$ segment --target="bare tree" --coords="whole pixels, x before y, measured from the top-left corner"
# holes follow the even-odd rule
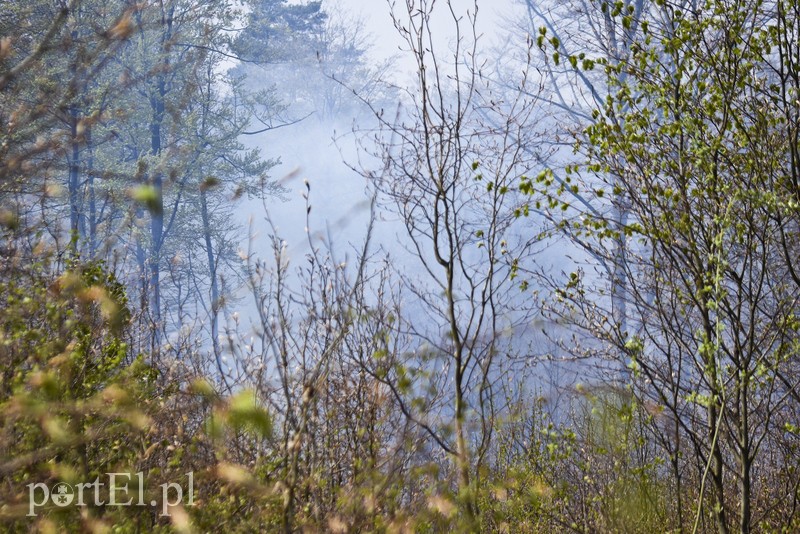
[[[397,329],[413,338],[414,351],[381,380],[390,388],[405,415],[425,431],[432,445],[451,458],[465,524],[475,526],[479,516],[477,492],[481,482],[481,467],[491,443],[496,416],[504,408],[496,403],[495,386],[521,347],[517,338],[530,315],[532,300],[522,295],[525,283],[515,277],[533,255],[535,242],[521,231],[520,221],[529,209],[518,193],[531,162],[524,148],[534,142],[525,126],[532,118],[537,99],[528,96],[527,70],[519,77],[517,93],[507,100],[495,93],[481,73],[485,65],[477,52],[476,4],[460,14],[453,3],[418,2],[406,1],[393,14],[394,23],[416,64],[415,85],[403,89],[408,108],[401,105],[395,115],[373,106],[381,127],[375,134],[364,136],[364,148],[382,162],[381,172],[362,170],[378,188],[383,205],[399,217],[405,235],[398,240],[408,254],[394,253],[402,286],[417,302],[405,307]],[[453,34],[450,51],[444,55],[434,27],[437,16],[448,22]]]

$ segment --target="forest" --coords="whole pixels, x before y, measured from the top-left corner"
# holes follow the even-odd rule
[[[800,2],[793,0],[378,0],[392,36],[335,0],[0,0],[0,531],[12,533],[322,532],[697,533],[800,533]]]

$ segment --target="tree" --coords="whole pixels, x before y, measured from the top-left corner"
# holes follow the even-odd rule
[[[520,297],[521,280],[514,279],[533,254],[534,240],[523,238],[519,225],[529,206],[517,194],[531,163],[522,147],[535,142],[524,126],[533,116],[535,100],[524,95],[528,81],[523,71],[518,93],[508,100],[500,100],[480,73],[484,63],[477,52],[476,5],[461,15],[449,1],[442,10],[454,30],[453,54],[448,59],[439,54],[440,43],[434,36],[432,19],[440,15],[433,2],[405,2],[393,20],[416,63],[415,84],[406,89],[408,108],[400,107],[395,117],[373,106],[382,128],[374,137],[382,170],[364,172],[375,184],[386,207],[399,217],[406,235],[402,241],[414,263],[398,274],[404,288],[420,303],[403,311],[397,332],[408,332],[417,347],[386,376],[376,376],[389,387],[406,415],[428,434],[432,446],[450,459],[464,526],[475,529],[479,516],[477,493],[482,484],[484,461],[491,445],[495,419],[503,407],[496,404],[495,389],[519,349],[502,334],[521,328],[530,317],[531,308]]]
[[[226,371],[221,361],[219,318],[226,303],[234,301],[238,284],[236,280],[242,269],[242,263],[237,253],[242,229],[235,216],[234,209],[243,198],[263,198],[279,195],[282,190],[266,174],[276,161],[262,159],[259,149],[247,149],[239,139],[250,126],[254,116],[256,104],[243,96],[239,84],[225,76],[219,74],[221,56],[206,59],[206,66],[192,74],[197,90],[195,97],[186,107],[185,121],[187,149],[186,162],[180,172],[186,177],[174,225],[173,238],[164,244],[164,256],[171,259],[162,266],[170,275],[174,287],[168,290],[172,306],[174,324],[198,323],[208,334],[216,364],[216,371],[224,378]],[[224,90],[230,91],[229,95],[223,95]]]
[[[627,332],[605,319],[603,307],[597,305],[594,287],[577,276],[560,293],[567,313],[579,317],[581,325],[625,355],[634,374],[633,387],[642,408],[670,415],[653,418],[653,429],[674,466],[677,485],[681,476],[697,481],[693,528],[710,518],[717,532],[749,532],[754,528],[793,528],[795,489],[780,498],[765,485],[767,477],[794,479],[792,474],[765,470],[759,459],[782,452],[786,419],[794,414],[788,402],[796,396],[797,382],[786,379],[797,364],[795,311],[799,288],[790,276],[793,260],[781,238],[797,217],[790,179],[793,166],[785,113],[777,111],[792,68],[781,59],[785,36],[779,32],[786,9],[782,3],[714,2],[686,11],[665,6],[663,27],[644,28],[644,37],[632,45],[630,59],[604,68],[617,88],[582,143],[590,162],[579,171],[602,181],[607,176],[618,177],[595,190],[594,196],[623,194],[630,200],[631,218],[621,231],[644,245],[628,259],[624,277],[630,289],[629,305],[638,321]],[[600,240],[620,239],[612,219],[584,212],[584,232]],[[773,514],[775,502],[784,502],[789,508]],[[783,65],[784,78],[775,77],[775,64]],[[679,511],[675,528],[685,528]],[[628,14],[618,13],[624,25]]]
[[[233,69],[234,74],[243,76],[246,87],[256,94],[268,86],[286,107],[285,111],[292,120],[302,120],[312,115],[322,122],[345,119],[349,120],[369,113],[361,101],[367,99],[377,104],[380,99],[386,99],[388,105],[393,105],[392,91],[382,81],[394,62],[390,59],[374,65],[375,60],[367,56],[375,38],[367,30],[362,20],[341,10],[329,12],[324,10],[320,2],[288,5],[284,2],[255,2],[247,26],[234,41],[233,49],[243,61]]]
[[[320,1],[315,1],[291,4],[286,0],[249,0],[250,8],[245,27],[236,37],[232,45],[233,51],[240,57],[250,62],[267,63],[285,62],[293,59],[314,56],[317,42],[315,36],[319,34],[328,16],[322,10]]]

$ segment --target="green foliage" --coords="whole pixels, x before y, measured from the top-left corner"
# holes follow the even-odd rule
[[[248,16],[246,28],[237,36],[233,44],[234,51],[242,58],[263,63],[282,62],[300,58],[305,59],[312,56],[315,52],[319,53],[321,43],[314,41],[321,33],[327,16],[321,9],[321,2],[290,3],[286,0],[250,0],[251,10]]]
[[[12,530],[28,530],[16,518],[20,509],[27,511],[27,485],[35,482],[76,481],[91,480],[111,467],[130,465],[136,455],[133,437],[145,437],[150,424],[157,372],[141,358],[131,355],[125,340],[129,323],[127,300],[121,284],[99,264],[74,264],[56,279],[46,274],[45,262],[38,262],[14,278],[0,281],[0,301],[5,311],[0,320],[1,357],[4,375],[0,398],[3,462],[0,466],[0,475],[5,481],[6,519],[17,520],[9,525]],[[74,529],[79,516],[52,511],[53,518],[65,528]],[[45,512],[40,520],[48,522],[51,512]]]
[[[622,28],[626,51],[603,64],[608,89],[578,140],[577,149],[587,160],[566,170],[580,187],[572,191],[544,173],[539,182],[556,197],[579,195],[587,209],[580,209],[580,222],[565,221],[622,279],[610,282],[625,292],[626,308],[637,329],[599,317],[593,298],[584,292],[556,290],[557,305],[569,314],[579,311],[577,322],[609,347],[633,372],[633,392],[644,403],[654,400],[672,417],[673,430],[664,432],[657,417],[650,423],[665,458],[672,457],[672,483],[679,487],[691,461],[701,466],[700,491],[691,509],[693,529],[708,517],[718,532],[727,532],[734,522],[745,532],[751,528],[756,506],[776,525],[782,521],[771,500],[778,496],[747,482],[757,471],[755,456],[783,449],[781,433],[772,418],[791,418],[795,411],[773,395],[781,376],[796,373],[796,354],[782,340],[797,340],[793,318],[800,287],[796,274],[797,245],[788,237],[795,234],[799,214],[792,199],[797,197],[797,165],[795,141],[797,129],[796,102],[790,103],[786,95],[797,95],[797,59],[790,34],[799,19],[795,4],[788,2],[771,3],[711,1],[688,13],[658,1],[653,8],[666,24],[644,12],[640,35],[626,33],[639,23],[633,2],[603,3],[607,28]],[[609,521],[616,513],[631,514],[620,504],[641,499],[622,490],[640,487],[629,481],[616,489],[624,498],[618,503],[605,501]],[[541,32],[540,47],[550,44],[556,55],[564,46]],[[684,528],[686,510],[678,510],[675,528]],[[784,382],[783,393],[793,396],[794,386]],[[702,450],[685,447],[683,439],[702,446]],[[578,56],[572,56],[572,68],[579,69]],[[746,479],[738,488],[729,481]],[[753,447],[754,439],[770,444]],[[635,527],[624,525],[615,528],[627,531]]]
[[[273,493],[240,476],[241,468],[223,463],[217,464],[209,454],[210,441],[187,424],[203,412],[209,400],[218,404],[214,413],[229,441],[241,431],[252,437],[270,436],[272,420],[256,403],[252,392],[243,391],[229,399],[219,399],[206,381],[198,381],[186,395],[160,380],[159,371],[141,355],[132,354],[125,340],[131,326],[127,298],[120,282],[99,263],[81,264],[76,262],[59,277],[48,276],[42,264],[34,264],[25,275],[0,283],[0,295],[5,311],[0,322],[1,355],[4,374],[0,400],[0,430],[2,453],[0,475],[3,485],[2,521],[7,532],[26,532],[33,525],[42,530],[77,531],[111,528],[116,532],[188,530],[193,527],[211,529],[228,520],[232,525],[262,520],[234,511],[268,498]],[[145,494],[140,498],[159,506],[95,506],[87,490],[88,508],[45,506],[37,509],[36,517],[26,517],[29,511],[29,484],[65,482],[72,485],[105,478],[109,472],[142,473]],[[188,471],[195,471],[194,488],[201,504],[162,518],[160,484],[185,480]],[[134,476],[129,497],[139,500]],[[108,503],[108,488],[99,494]],[[180,412],[184,418],[171,419]]]

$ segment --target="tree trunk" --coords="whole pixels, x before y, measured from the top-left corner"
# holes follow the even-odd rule
[[[159,167],[153,175],[150,182],[155,198],[155,205],[151,207],[151,244],[149,261],[150,277],[150,300],[151,316],[153,324],[153,343],[155,349],[161,345],[161,332],[162,324],[160,290],[160,272],[161,250],[163,243],[164,219],[163,184],[163,172],[158,161]],[[159,52],[162,56],[161,69],[157,76],[150,100],[152,114],[150,127],[151,135],[151,155],[157,157],[162,155],[162,128],[166,106],[167,85],[166,77],[170,69],[169,53],[168,49],[172,36],[173,15],[175,7],[172,5],[162,21],[165,25]]]
[[[212,344],[213,349],[217,366],[223,381],[225,381],[224,371],[221,360],[221,348],[219,342],[218,317],[220,302],[220,298],[217,278],[216,274],[217,270],[217,264],[214,256],[213,245],[211,239],[211,232],[210,217],[207,204],[207,195],[205,190],[201,188],[200,194],[201,206],[201,215],[202,219],[205,245],[208,264],[210,282],[211,312],[210,321]]]
[[[79,118],[79,112],[75,104],[70,107],[70,124],[71,144],[68,157],[69,163],[68,189],[70,212],[70,249],[76,254],[78,250],[78,244],[80,237],[80,222],[81,216],[79,187],[80,189],[80,147],[78,130]]]
[[[752,467],[750,438],[749,434],[748,399],[749,393],[747,371],[740,371],[740,382],[738,390],[740,415],[739,419],[740,446],[739,461],[740,473],[739,488],[740,510],[740,534],[749,534],[751,522],[751,473]]]
[[[715,394],[710,402],[709,413],[709,437],[711,445],[711,473],[714,490],[715,499],[713,511],[714,523],[719,534],[729,534],[725,511],[724,492],[724,466],[718,431],[721,431],[721,425],[718,424],[720,415],[717,406],[717,398]]]
[[[91,132],[87,127],[86,136],[86,145],[85,149],[87,154],[86,168],[88,184],[88,211],[88,225],[89,239],[88,246],[89,258],[94,258],[97,253],[97,229],[98,219],[96,199],[95,183],[93,169],[94,160],[93,153]]]
[[[463,396],[463,371],[459,357],[456,364],[456,375],[455,379],[456,385],[455,414],[456,448],[456,467],[458,471],[458,480],[460,497],[464,499],[464,506],[466,525],[470,528],[477,528],[477,518],[478,514],[476,496],[471,486],[470,473],[470,456],[464,427],[466,406]]]

